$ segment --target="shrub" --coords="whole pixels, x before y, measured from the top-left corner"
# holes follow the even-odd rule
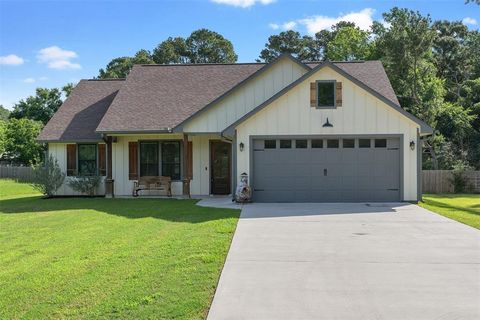
[[[61,170],[58,164],[58,162],[53,156],[49,155],[46,159],[44,163],[33,167],[33,179],[32,186],[48,197],[52,197],[58,189],[63,183],[65,178],[65,174]]]
[[[453,166],[452,174],[453,176],[451,180],[450,178],[450,181],[453,185],[455,194],[456,193],[462,193],[467,191],[467,180],[465,175],[465,171],[472,169],[470,167],[461,162]]]
[[[79,176],[71,179],[68,183],[68,184],[73,190],[90,196],[94,196],[96,192],[96,190],[99,185],[101,181],[101,177],[97,175],[93,175],[95,176]]]

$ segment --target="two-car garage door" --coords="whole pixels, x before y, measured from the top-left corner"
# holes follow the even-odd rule
[[[369,138],[355,137],[347,138],[343,137],[313,138],[274,138],[253,140],[253,200],[259,202],[337,202],[400,201],[400,138],[381,137]]]

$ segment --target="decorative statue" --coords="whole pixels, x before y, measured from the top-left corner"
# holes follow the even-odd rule
[[[240,182],[236,189],[235,198],[236,202],[240,203],[244,203],[252,201],[251,200],[251,189],[249,185],[248,184],[248,176],[245,172],[240,175]]]

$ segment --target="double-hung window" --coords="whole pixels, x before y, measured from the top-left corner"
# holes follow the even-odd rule
[[[170,141],[168,142],[162,142],[162,147],[161,151],[162,153],[162,175],[171,177],[172,180],[180,180],[181,159],[180,158],[180,141]]]
[[[336,83],[337,82],[328,80],[326,81],[317,81],[317,104],[318,108],[335,108],[336,106],[336,100],[335,91]]]
[[[78,144],[78,174],[81,176],[91,176],[97,174],[97,144]]]
[[[159,176],[159,150],[157,141],[151,141],[147,142],[140,142],[140,176]]]

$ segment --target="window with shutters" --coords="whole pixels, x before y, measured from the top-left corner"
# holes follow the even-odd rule
[[[97,144],[78,144],[78,174],[81,176],[91,176],[97,174]]]
[[[141,141],[139,144],[139,170],[140,176],[167,176],[172,178],[172,180],[180,180],[182,171],[181,168],[182,163],[181,154],[181,141]],[[131,144],[129,152],[130,154],[130,159],[129,174],[130,180],[136,180],[136,166],[135,159],[136,145]],[[186,176],[191,178],[193,174],[193,163],[191,153],[192,147],[190,142],[188,146],[190,159],[186,159],[187,163],[187,169]]]
[[[317,108],[336,108],[336,81],[324,80],[318,80],[317,83]]]

